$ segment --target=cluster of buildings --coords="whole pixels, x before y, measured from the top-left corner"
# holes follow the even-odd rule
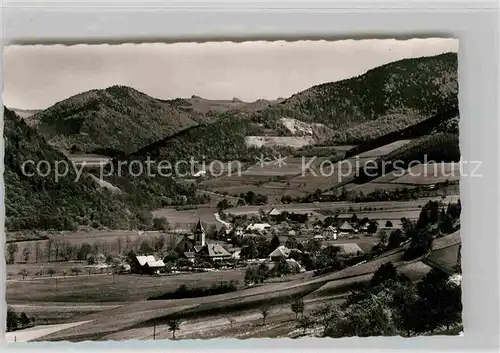
[[[228,242],[232,234],[243,239],[247,237],[268,236],[275,234],[306,237],[308,241],[312,240],[321,242],[342,239],[350,239],[368,234],[370,225],[373,229],[373,223],[376,222],[377,233],[381,234],[385,232],[389,233],[402,226],[398,220],[395,225],[391,222],[377,221],[352,222],[352,218],[336,218],[334,223],[327,226],[321,223],[314,226],[305,223],[290,225],[285,221],[274,222],[282,213],[273,207],[267,214],[267,220],[273,223],[261,222],[254,222],[241,226],[235,227],[230,223],[224,221]],[[197,258],[212,264],[216,262],[221,263],[240,260],[240,250],[229,251],[217,241],[207,241],[205,230],[200,219],[192,232],[183,234],[179,236],[173,249],[179,256],[193,264]],[[132,272],[141,273],[159,273],[166,267],[167,259],[157,259],[152,255],[142,255],[136,257],[131,265]],[[290,261],[289,256],[292,249],[287,249],[283,244],[269,254],[268,260],[274,262],[281,258]]]
[[[206,242],[206,234],[200,220],[197,222],[194,232],[191,234],[186,234],[180,238],[173,250],[177,252],[180,258],[184,258],[194,264],[195,257],[198,256],[205,259],[209,262],[229,260],[232,258],[232,254],[227,251],[224,247],[217,242]],[[167,261],[163,260],[157,259],[152,255],[137,255],[131,265],[131,271],[137,273],[143,273],[147,274],[158,273],[166,266]]]

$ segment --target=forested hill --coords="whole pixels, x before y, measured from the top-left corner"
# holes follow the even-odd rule
[[[142,203],[133,203],[133,195],[118,195],[99,187],[87,173],[83,173],[77,182],[74,170],[70,167],[67,175],[55,178],[54,166],[56,161],[71,163],[66,158],[64,154],[49,146],[41,136],[11,111],[4,107],[5,168],[4,175],[6,215],[6,230],[13,231],[28,229],[72,230],[84,226],[95,228],[106,227],[117,229],[128,229],[147,228],[151,222],[151,215],[143,207],[147,199],[142,196]],[[45,177],[36,174],[36,165],[42,160],[48,162],[53,170]],[[24,161],[32,160],[34,164],[27,164],[25,170],[34,176],[29,176],[24,173],[22,168]],[[181,190],[175,189],[170,194],[179,194]]]
[[[332,142],[343,143],[357,143],[380,136],[412,125],[441,112],[458,105],[457,53],[447,53],[435,56],[406,59],[384,65],[373,69],[360,76],[336,82],[327,83],[315,86],[292,96],[281,103],[267,108],[254,115],[254,119],[272,128],[276,126],[277,118],[288,117],[307,122],[321,123],[333,129],[335,133],[331,138]]]
[[[206,161],[216,160],[225,161],[246,161],[255,162],[254,158],[267,151],[263,148],[259,149],[246,146],[245,137],[251,135],[261,135],[261,128],[247,119],[238,117],[235,113],[228,112],[221,115],[215,122],[211,123],[202,124],[190,128],[145,147],[130,155],[131,158],[144,158],[149,157],[158,160],[167,160],[171,162],[175,162],[181,160],[188,160],[192,157],[197,160],[202,160],[204,157]]]
[[[110,149],[127,152],[132,152],[140,148],[198,123],[199,115],[182,110],[172,101],[162,101],[151,97],[132,88],[123,86],[113,86],[106,89],[97,89],[81,93],[57,103],[53,106],[38,113],[30,118],[36,122],[38,130],[47,140],[53,146],[64,149],[91,153],[97,150]]]

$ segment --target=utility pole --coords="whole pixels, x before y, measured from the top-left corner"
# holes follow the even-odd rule
[[[153,334],[153,340],[155,340],[156,332],[156,318],[154,318]]]

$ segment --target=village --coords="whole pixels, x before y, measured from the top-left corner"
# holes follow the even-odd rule
[[[190,271],[207,271],[251,265],[257,263],[266,263],[271,266],[278,261],[284,261],[288,264],[290,273],[306,271],[305,267],[295,259],[310,249],[324,248],[333,245],[339,247],[339,252],[345,257],[358,257],[366,252],[358,245],[358,241],[366,243],[377,244],[381,239],[387,241],[391,233],[402,228],[401,222],[381,220],[360,219],[354,214],[349,218],[327,217],[323,223],[312,226],[297,222],[287,222],[278,208],[271,208],[265,218],[270,222],[240,221],[238,226],[225,222],[225,226],[208,237],[205,228],[199,219],[191,232],[176,231],[174,247],[160,252],[149,252],[140,249],[128,253],[126,257],[114,260],[114,264],[107,264],[117,273],[133,273],[161,275]],[[266,243],[264,247],[268,249],[267,253],[262,250],[252,253],[252,244],[260,241]],[[144,231],[140,233],[143,237],[147,235]],[[106,266],[105,262],[95,266]],[[284,217],[290,217],[286,212]],[[292,214],[296,217],[301,215]]]

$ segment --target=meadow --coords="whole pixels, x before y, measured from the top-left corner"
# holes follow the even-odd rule
[[[220,282],[233,280],[242,285],[244,277],[244,270],[240,269],[198,273],[180,274],[173,274],[161,276],[136,275],[132,274],[118,275],[107,274],[99,275],[85,275],[49,278],[8,281],[6,295],[7,302],[12,303],[60,302],[97,303],[104,303],[109,302],[114,303],[147,300],[148,297],[162,294],[175,290],[182,284],[192,287],[197,286],[209,286]]]

